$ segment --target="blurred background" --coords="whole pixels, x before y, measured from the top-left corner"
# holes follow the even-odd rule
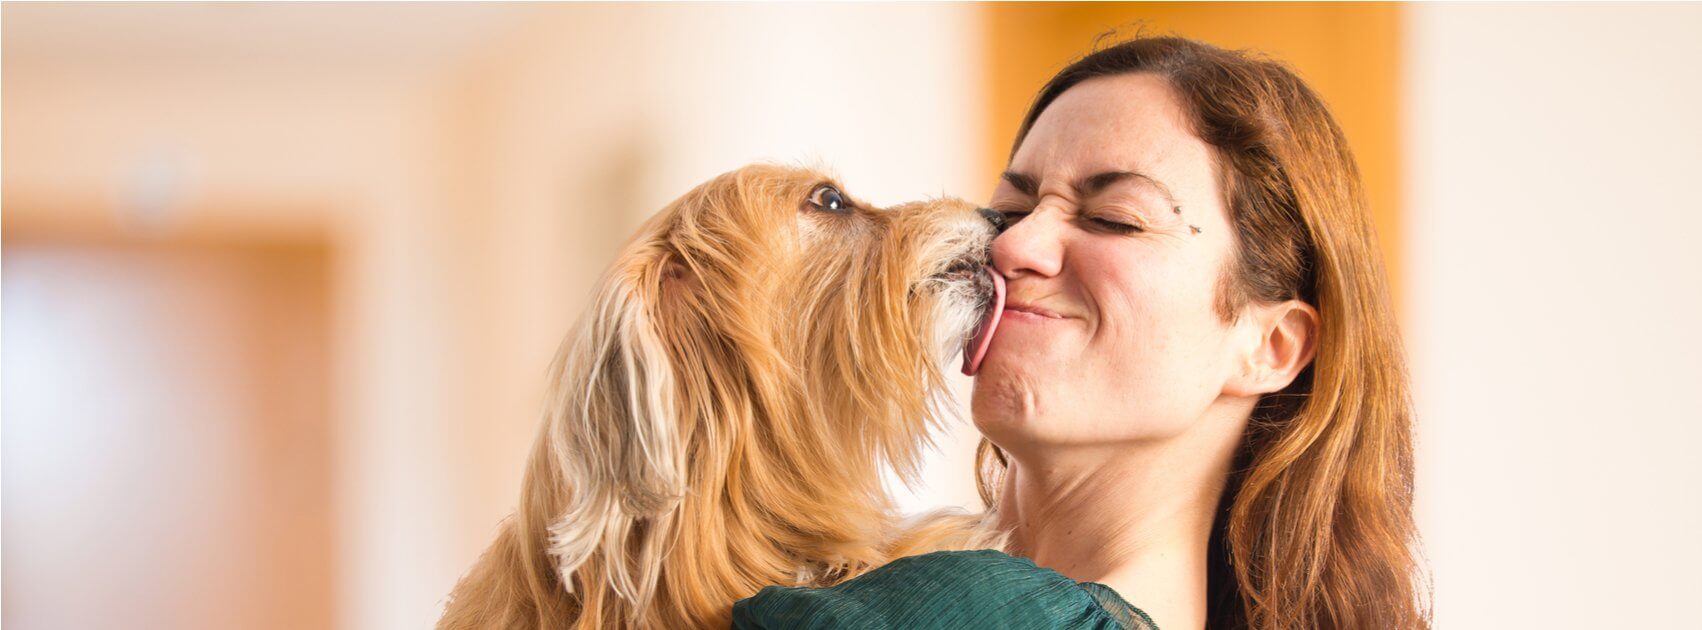
[[[446,594],[514,507],[524,458],[539,416],[546,363],[619,245],[642,219],[699,182],[755,159],[828,166],[854,193],[882,205],[940,193],[985,201],[1033,91],[1105,31],[1179,34],[1286,59],[1331,105],[1360,159],[1396,292],[1419,403],[1419,517],[1436,584],[1437,623],[1444,628],[1675,626],[1702,585],[1699,437],[1702,303],[1702,206],[1693,190],[1702,165],[1702,5],[1092,4],[715,5],[359,4],[6,4],[0,11],[0,111],[3,175],[3,620],[11,628],[422,628],[434,622]],[[964,424],[944,440],[920,487],[896,489],[908,509],[977,505],[969,467],[975,429]]]

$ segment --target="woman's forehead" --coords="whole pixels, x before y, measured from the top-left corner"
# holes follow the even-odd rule
[[[1044,180],[1060,178],[1071,180],[1104,172],[1127,171],[1147,174],[1169,185],[1160,172],[1198,184],[1201,175],[1209,175],[1214,166],[1210,147],[1192,133],[1189,120],[1175,92],[1164,80],[1152,74],[1129,74],[1091,79],[1068,89],[1044,110],[1014,155],[1011,169]]]

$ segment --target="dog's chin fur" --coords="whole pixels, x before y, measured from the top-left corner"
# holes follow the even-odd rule
[[[993,230],[967,203],[949,199],[835,213],[809,204],[813,192],[832,179],[810,170],[756,164],[724,175],[684,195],[646,224],[605,276],[592,307],[554,359],[549,404],[528,463],[517,513],[503,524],[496,540],[453,591],[440,627],[726,627],[732,603],[770,584],[827,585],[858,574],[895,557],[939,549],[994,545],[978,516],[942,513],[900,523],[881,484],[883,466],[913,481],[931,428],[948,410],[942,372],[978,323],[991,289],[973,270],[985,261]]]

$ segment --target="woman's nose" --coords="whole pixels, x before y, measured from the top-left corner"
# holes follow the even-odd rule
[[[992,244],[992,264],[1005,278],[1012,279],[1025,272],[1047,277],[1057,275],[1061,269],[1064,236],[1058,212],[1043,212],[1038,210],[1015,222],[1009,222]]]

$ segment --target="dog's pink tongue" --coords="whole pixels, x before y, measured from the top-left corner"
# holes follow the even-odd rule
[[[986,354],[1004,309],[1006,289],[1005,281],[996,269],[984,266],[984,272],[990,276],[994,286],[994,294],[989,303],[988,308],[975,335],[967,342],[963,352],[964,358],[962,369],[964,375],[973,376],[977,373]]]

